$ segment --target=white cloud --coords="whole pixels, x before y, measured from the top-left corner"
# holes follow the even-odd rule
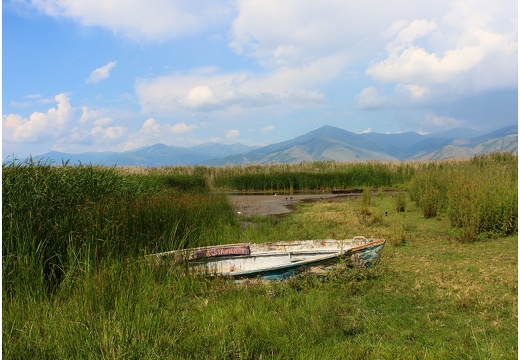
[[[121,144],[121,148],[125,150],[135,149],[137,147],[150,145],[156,143],[174,144],[180,140],[184,140],[185,135],[194,131],[198,127],[195,125],[189,125],[183,122],[173,124],[165,123],[161,123],[154,118],[149,118],[143,122],[139,130],[128,135],[128,138]]]
[[[387,36],[394,36],[386,45],[387,55],[385,59],[374,62],[367,68],[366,73],[375,79],[384,83],[391,82],[424,88],[431,86],[443,86],[446,90],[460,93],[469,91],[474,92],[492,89],[517,86],[517,29],[515,24],[504,21],[508,26],[496,22],[496,11],[490,3],[486,6],[484,2],[476,0],[464,0],[451,3],[449,9],[439,20],[417,19],[407,22],[395,22],[389,29]],[[507,7],[499,6],[502,10],[501,15],[503,19],[511,18]],[[517,8],[511,1],[511,8]],[[491,18],[489,13],[495,13]]]
[[[399,95],[399,94],[407,98],[408,99],[413,99],[411,100],[418,99],[416,100],[423,98],[429,91],[430,90],[426,87],[417,85],[412,85],[398,84],[396,87],[396,94]]]
[[[392,53],[384,60],[373,65],[367,69],[367,74],[382,82],[398,82],[420,84],[440,84],[450,82],[456,76],[469,71],[482,61],[485,52],[477,46],[473,46],[447,51],[441,55],[430,53],[423,48],[419,47],[411,46],[398,53]]]
[[[182,0],[94,0],[85,1],[81,0],[29,0],[30,5],[49,16],[70,18],[85,26],[98,26],[109,29],[115,33],[138,41],[147,40],[160,42],[204,29],[212,25],[219,24],[228,18],[233,10],[230,4],[208,0],[194,2]]]
[[[325,96],[321,88],[340,74],[344,66],[344,59],[340,56],[322,58],[305,65],[297,67],[284,67],[260,75],[244,72],[223,73],[215,72],[202,74],[196,70],[186,73],[179,73],[148,79],[139,79],[135,85],[136,93],[144,112],[161,112],[165,114],[180,109],[186,109],[200,111],[209,111],[220,110],[233,107],[246,108],[252,108],[269,106],[281,104],[293,106],[308,106],[325,102]]]
[[[97,126],[92,129],[91,133],[95,139],[96,143],[113,143],[117,142],[122,139],[125,134],[127,130],[124,126],[111,126],[107,127]]]
[[[370,86],[371,87],[364,88],[356,98],[357,106],[359,109],[366,110],[372,110],[381,108],[385,106],[389,99],[385,96],[380,95],[376,87]]]
[[[95,143],[95,139],[92,135],[92,129],[87,129],[79,127],[73,127],[70,131],[66,136],[60,139],[54,144],[55,148],[60,148],[59,152],[60,151],[68,152],[66,151],[76,148],[80,148],[84,146],[89,146]]]
[[[341,77],[350,69],[354,69],[357,64],[369,63],[365,73],[378,82],[395,84],[396,94],[390,94],[385,98],[376,93],[376,89],[369,86],[356,98],[358,109],[376,109],[388,104],[390,99],[399,100],[398,106],[407,106],[436,97],[445,99],[455,94],[460,95],[517,86],[517,14],[511,9],[517,9],[517,3],[512,0],[506,0],[498,4],[483,0],[442,0],[434,2],[420,1],[411,7],[409,1],[397,0],[386,6],[374,0],[355,2],[336,0],[327,0],[317,3],[294,0],[281,1],[269,0],[238,0],[238,14],[232,24],[230,45],[239,55],[251,57],[271,73],[273,79],[279,70],[287,75],[298,73],[314,64],[320,64],[320,70],[334,75],[325,77],[321,83],[314,76],[302,87],[305,91],[322,90],[321,85],[339,81],[347,82]],[[333,66],[327,65],[323,59],[342,59]],[[316,91],[323,95],[325,91]]]
[[[367,60],[367,52],[377,51],[380,47],[379,38],[396,18],[407,18],[412,14],[422,17],[428,15],[433,17],[442,12],[445,2],[423,2],[417,6],[411,6],[407,0],[397,0],[385,7],[377,0],[356,1],[326,0],[318,2],[293,0],[278,1],[274,0],[237,0],[238,15],[233,22],[231,32],[232,39],[230,45],[237,53],[255,58],[259,63],[267,67],[288,66],[299,66],[329,56],[343,55],[350,60]]]
[[[442,111],[443,115],[434,115],[434,109],[449,100],[466,98],[491,91],[516,88],[518,76],[517,33],[517,20],[509,11],[517,6],[512,0],[508,0],[496,6],[482,0],[458,0],[451,2],[438,2],[444,9],[438,13],[420,17],[416,14],[411,18],[393,21],[384,33],[386,53],[370,63],[365,73],[378,82],[388,84],[386,88],[393,85],[394,90],[384,97],[380,96],[375,85],[365,88],[356,98],[358,108],[368,110],[388,106],[401,109],[417,109],[417,105],[431,112],[421,120],[416,117],[405,122],[426,128],[429,121],[431,130],[437,127],[461,126],[470,119],[463,120],[445,114],[450,112],[448,104]]]
[[[55,102],[55,98],[44,98],[42,95],[38,94],[30,94],[32,95],[27,95],[22,98],[27,99],[23,101],[11,101],[10,104],[12,107],[25,108],[29,108],[38,105],[50,104]]]
[[[177,135],[181,134],[185,134],[190,132],[197,128],[197,126],[193,125],[188,125],[183,122],[179,123],[177,123],[173,125],[174,126],[168,125],[168,126],[171,130],[172,133]]]
[[[79,120],[80,123],[86,123],[94,120],[100,116],[100,115],[99,111],[92,109],[89,108],[85,106],[83,106],[82,109],[82,113]]]
[[[226,138],[231,139],[237,138],[240,134],[239,130],[233,129],[229,130],[228,130],[225,135]]]
[[[113,123],[114,121],[113,119],[107,116],[103,116],[105,117],[100,117],[95,119],[94,124],[96,126],[107,126]]]
[[[40,143],[46,144],[42,151],[35,154],[44,152],[50,147],[57,150],[68,152],[101,151],[121,151],[160,142],[165,143],[182,143],[186,147],[191,140],[186,139],[186,135],[191,133],[198,128],[197,125],[180,122],[169,123],[165,122],[160,122],[153,118],[146,119],[139,127],[135,128],[124,113],[125,123],[116,120],[122,115],[112,109],[99,109],[83,106],[76,109],[72,106],[68,97],[63,94],[59,94],[54,97],[58,105],[50,109],[45,113],[35,112],[26,118],[18,114],[3,114],[3,129],[2,133],[4,145],[15,146],[16,143],[22,143],[27,147],[35,148]],[[23,150],[32,152],[34,150]]]
[[[389,53],[396,53],[414,44],[416,40],[426,36],[437,28],[436,22],[432,20],[420,19],[416,19],[408,24],[407,21],[402,20],[392,23],[386,35],[387,37],[391,37],[393,33],[395,38],[387,44],[386,48]]]
[[[24,96],[24,98],[31,99],[41,99],[43,96],[40,94],[32,94]]]
[[[105,79],[109,77],[110,75],[110,71],[116,66],[117,62],[115,61],[110,61],[110,62],[103,66],[94,70],[86,81],[87,84],[93,84]]]
[[[161,126],[155,119],[151,118],[145,121],[142,126],[139,132],[145,135],[154,134],[160,134],[161,132]]]
[[[205,109],[214,109],[217,105],[217,101],[210,86],[205,85],[203,86],[196,86],[190,89],[185,97],[179,98],[178,103],[188,108],[204,110]]]
[[[60,136],[66,128],[68,124],[72,119],[73,115],[73,111],[68,97],[63,94],[58,94],[55,98],[58,107],[49,109],[46,113],[38,112],[34,112],[27,118],[14,114],[3,115],[3,139],[12,142],[26,142],[37,141],[41,139],[47,140],[50,136],[54,138]]]
[[[275,127],[272,125],[268,125],[270,126],[265,127],[260,130],[261,133],[263,134],[273,131]]]
[[[326,102],[324,87],[342,77],[343,73],[361,53],[366,58],[366,48],[377,49],[378,44],[376,40],[393,21],[392,15],[372,12],[376,2],[350,3],[333,0],[318,4],[295,1],[251,1],[237,1],[237,15],[232,25],[230,46],[239,54],[252,57],[267,68],[260,75],[240,70],[224,74],[212,66],[187,72],[136,80],[135,90],[144,113],[189,115],[191,111],[202,112],[264,107],[282,104],[286,107],[302,107]],[[429,13],[433,6],[426,5],[423,12]],[[403,13],[392,8],[391,13]]]

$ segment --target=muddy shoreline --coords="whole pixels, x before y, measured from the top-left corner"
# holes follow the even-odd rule
[[[229,200],[234,206],[238,214],[246,215],[279,216],[289,214],[293,212],[297,203],[302,202],[333,201],[337,201],[358,196],[360,194],[336,194],[325,193],[321,194],[298,194],[290,195],[282,194],[260,195],[228,195]]]
[[[285,216],[294,212],[297,202],[315,202],[326,201],[331,202],[359,198],[362,194],[363,190],[359,189],[348,189],[344,190],[334,190],[326,192],[317,192],[294,194],[272,193],[268,194],[264,193],[228,193],[227,195],[230,201],[239,215]],[[390,188],[386,188],[381,191],[386,194],[394,194],[397,190]],[[376,190],[372,189],[372,197],[382,190]]]

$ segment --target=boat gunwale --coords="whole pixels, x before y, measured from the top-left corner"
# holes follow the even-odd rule
[[[174,250],[146,255],[149,257],[161,258],[177,254],[180,260],[189,260],[188,255],[204,251],[216,249],[240,247],[249,247],[251,250],[251,254],[244,254],[236,255],[232,254],[227,256],[240,256],[242,255],[249,256],[255,253],[259,253],[259,251],[254,251],[255,246],[263,248],[271,246],[276,247],[285,247],[296,246],[308,243],[322,243],[324,242],[337,243],[341,245],[341,247],[336,250],[341,252],[343,246],[340,244],[356,241],[367,241],[366,244],[370,244],[380,241],[387,241],[384,239],[371,239],[361,236],[357,236],[351,239],[334,239],[300,240],[278,241],[273,242],[257,243],[246,242],[229,244],[214,245],[192,248]],[[290,250],[286,249],[277,251],[285,252],[292,251],[294,252],[299,251],[314,251],[319,250],[336,251],[334,247],[328,248],[324,247],[321,249],[300,249]],[[267,252],[272,252],[276,250],[263,250]]]

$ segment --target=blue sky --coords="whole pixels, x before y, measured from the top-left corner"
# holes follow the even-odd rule
[[[390,133],[412,131],[427,133],[461,127],[485,131],[518,123],[518,9],[516,1],[463,0],[449,1],[396,0],[392,2],[328,0],[318,1],[231,0],[227,1],[147,0],[4,0],[2,11],[2,157],[37,155],[53,150],[74,153],[89,151],[122,151],[158,143],[179,146],[192,146],[206,142],[265,145],[290,139],[324,125],[336,126],[350,131]]]

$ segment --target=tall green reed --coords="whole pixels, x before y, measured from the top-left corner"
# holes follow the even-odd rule
[[[60,280],[67,250],[67,241],[71,236],[74,228],[70,226],[81,215],[77,210],[86,204],[94,203],[121,188],[121,180],[108,169],[96,168],[92,166],[84,167],[57,167],[44,163],[30,160],[24,163],[11,163],[3,165],[2,180],[3,201],[2,205],[3,215],[2,237],[3,251],[3,270],[6,275],[3,284],[4,290],[15,287],[17,283],[14,279],[20,278],[35,285],[31,287],[37,291],[43,287],[51,288]]]
[[[97,167],[89,165],[56,167],[44,163],[29,162],[5,164],[3,170],[3,285],[4,295],[26,290],[36,297],[53,293],[63,281],[70,281],[74,274],[85,273],[96,273],[108,259],[128,259],[148,252],[169,250],[183,247],[204,245],[225,240],[221,232],[236,225],[233,209],[224,196],[211,195],[206,191],[207,185],[202,183],[200,177],[195,177],[191,184],[188,178],[172,178],[165,175],[126,175],[112,168]]]
[[[245,191],[310,191],[370,186],[371,187],[393,186],[407,182],[412,178],[414,171],[414,164],[408,164],[384,163],[376,161],[370,162],[354,163],[315,162],[298,164],[259,165],[253,165],[230,167],[218,170],[213,176],[213,187],[223,189]]]
[[[134,174],[160,176],[183,177],[198,177],[205,178],[208,187],[213,190],[236,191],[310,191],[369,186],[373,187],[392,186],[399,184],[407,183],[413,176],[418,163],[414,162],[405,162],[401,163],[376,161],[362,162],[311,161],[294,164],[262,164],[234,165],[218,167],[196,166],[183,166],[152,168],[134,167],[126,167],[117,170],[125,174]]]
[[[509,153],[495,153],[477,156],[468,161],[458,161],[435,163],[430,163],[417,170],[417,174],[410,184],[410,197],[417,205],[421,207],[426,218],[433,217],[442,212],[447,214],[453,227],[458,230],[460,240],[466,242],[474,241],[483,236],[508,235],[517,233],[518,227],[518,173],[517,156]]]

